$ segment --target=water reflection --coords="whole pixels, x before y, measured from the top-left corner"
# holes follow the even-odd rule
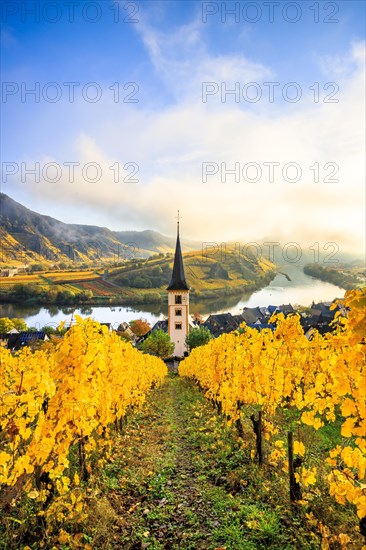
[[[27,317],[37,315],[43,309],[39,306],[31,305],[26,306],[19,304],[0,304],[0,317],[5,317],[12,318],[16,317],[25,319]],[[59,308],[56,309],[59,311]]]
[[[288,266],[285,274],[278,274],[268,286],[257,292],[233,295],[207,300],[203,300],[191,295],[190,302],[190,310],[192,314],[196,312],[205,317],[210,314],[224,312],[239,313],[243,307],[248,307],[272,305],[279,305],[287,303],[309,305],[314,301],[325,301],[343,297],[345,291],[336,286],[305,275],[300,267]],[[54,305],[46,307],[31,305],[26,306],[19,304],[0,304],[0,317],[17,317],[24,318],[29,326],[40,328],[46,325],[57,327],[61,321],[71,322],[74,315],[89,316],[101,322],[110,322],[114,327],[124,321],[128,322],[139,317],[145,318],[148,322],[153,323],[167,315],[167,303],[160,304],[144,304],[133,306],[125,306],[99,307],[82,306],[77,309],[70,307],[64,307],[60,308]]]

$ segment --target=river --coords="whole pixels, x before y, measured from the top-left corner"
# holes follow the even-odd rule
[[[304,274],[300,266],[287,265],[283,270],[290,280],[282,274],[278,274],[269,285],[257,292],[226,297],[214,300],[196,301],[191,298],[190,313],[199,312],[204,318],[210,314],[229,312],[236,315],[245,307],[249,307],[288,304],[308,306],[313,302],[330,301],[344,296],[344,290],[332,284],[318,280]],[[151,324],[167,315],[167,304],[145,304],[140,306],[129,306],[93,307],[76,310],[74,314],[78,314],[83,317],[90,316],[100,322],[110,322],[115,329],[122,321],[128,322],[137,318],[144,318]],[[53,306],[46,307],[28,306],[22,306],[18,304],[0,304],[0,317],[17,317],[25,319],[27,325],[38,329],[46,325],[56,327],[62,321],[70,322],[72,318],[72,308]]]

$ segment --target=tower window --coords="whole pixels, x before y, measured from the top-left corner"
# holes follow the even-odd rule
[[[182,323],[175,323],[175,329],[177,330],[181,330],[182,328]]]
[[[182,304],[182,296],[180,295],[175,295],[175,304]]]
[[[177,316],[182,316],[182,309],[178,308],[175,310],[176,317]]]

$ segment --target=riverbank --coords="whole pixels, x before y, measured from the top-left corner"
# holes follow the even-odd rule
[[[190,310],[192,314],[196,312],[205,317],[211,314],[228,313],[235,315],[241,312],[244,307],[252,307],[273,305],[278,306],[284,304],[311,306],[312,302],[331,301],[344,296],[344,290],[331,284],[313,278],[304,274],[301,266],[294,266],[286,270],[291,280],[289,281],[285,276],[278,274],[268,285],[257,291],[226,295],[221,297],[202,299],[194,293],[190,296]],[[100,322],[107,322],[117,327],[121,322],[128,322],[133,319],[142,318],[147,319],[150,324],[154,324],[158,320],[167,316],[167,300],[164,292],[164,299],[156,303],[143,303],[128,305],[105,303],[96,305],[82,304],[75,306],[69,305],[59,306],[55,304],[47,305],[41,305],[36,300],[33,304],[17,303],[0,303],[0,317],[19,318],[25,319],[28,325],[37,327],[50,326],[56,326],[63,321],[70,322],[73,312],[83,317],[89,316]]]
[[[73,307],[133,306],[157,304],[165,302],[167,296],[165,288],[157,288],[145,290],[118,287],[113,284],[113,289],[106,295],[92,295],[93,289],[81,290],[75,286],[81,281],[73,282],[73,290],[69,289],[72,282],[64,281],[58,284],[59,290],[51,287],[48,291],[43,284],[38,286],[33,280],[28,283],[23,280],[20,288],[15,284],[16,289],[12,289],[7,281],[6,288],[2,287],[0,291],[0,303],[9,304]],[[230,296],[240,296],[245,293],[256,292],[266,287],[275,278],[276,273],[271,271],[254,281],[232,286],[227,281],[225,286],[212,289],[198,291],[191,289],[191,299],[202,300],[215,300]],[[94,280],[87,285],[96,287],[98,281]]]
[[[334,284],[346,290],[350,290],[363,287],[366,283],[366,274],[361,267],[348,268],[341,267],[337,268],[331,267],[323,267],[318,264],[309,264],[304,266],[303,270],[305,274],[317,279]]]

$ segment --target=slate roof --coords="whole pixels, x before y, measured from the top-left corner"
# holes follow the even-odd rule
[[[244,319],[242,315],[243,314],[237,314],[239,315],[232,315],[233,321],[237,324],[238,328],[244,321]]]
[[[29,344],[38,340],[43,340],[47,339],[47,335],[44,331],[26,332],[25,331],[17,334],[11,334],[8,340],[7,346],[8,348],[16,351],[20,349],[25,345],[29,345]]]
[[[237,316],[233,317],[230,312],[223,314],[218,314],[210,315],[202,325],[203,326],[209,329],[211,333],[215,336],[217,336],[223,333],[227,333],[237,329],[243,321],[242,316]],[[240,317],[240,319],[237,318]]]
[[[292,313],[296,312],[291,304],[284,304],[279,306],[278,305],[278,309],[283,313],[286,315]]]
[[[248,325],[256,323],[256,321],[260,320],[260,321],[264,320],[264,317],[258,307],[253,308],[249,308],[245,307],[242,314],[244,320]]]
[[[268,318],[272,315],[267,307],[258,307],[258,309],[264,318]]]
[[[329,310],[329,309],[332,304],[332,302],[321,302],[316,304],[313,302],[311,306],[311,309],[318,309],[322,311]]]
[[[154,331],[158,330],[162,330],[166,333],[168,333],[168,321],[169,320],[166,319],[162,320],[158,320],[149,331],[138,339],[137,342],[139,344],[141,343],[149,337]]]

